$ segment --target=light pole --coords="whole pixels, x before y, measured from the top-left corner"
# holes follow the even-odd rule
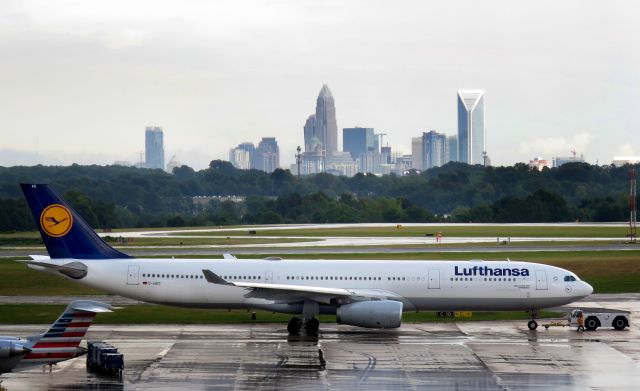
[[[301,147],[299,146],[298,145],[296,149],[297,153],[295,156],[296,157],[297,169],[297,174],[299,180],[300,178],[300,167],[302,158],[301,151]]]

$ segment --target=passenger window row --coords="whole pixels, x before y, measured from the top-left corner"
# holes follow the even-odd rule
[[[144,278],[165,278],[186,279],[201,279],[205,278],[201,275],[197,275],[171,274],[148,273],[147,273],[143,273],[142,276]]]
[[[518,280],[516,278],[506,277],[503,278],[499,277],[485,277],[483,281],[498,281],[509,282],[513,281],[514,282]],[[460,277],[452,278],[454,277],[450,278],[450,281],[473,281],[473,277],[466,277],[464,278]]]
[[[368,281],[375,280],[381,280],[381,277],[377,277],[347,276],[286,276],[286,280],[370,280]]]

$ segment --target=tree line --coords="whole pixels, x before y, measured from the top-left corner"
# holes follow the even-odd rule
[[[19,186],[21,182],[48,183],[55,187],[92,226],[99,228],[183,226],[201,225],[349,222],[541,222],[580,221],[624,221],[628,215],[627,181],[628,167],[598,166],[581,163],[572,163],[544,171],[531,170],[523,164],[507,167],[485,167],[454,163],[401,177],[364,174],[348,177],[319,174],[297,178],[288,171],[279,169],[270,174],[256,170],[238,170],[225,161],[214,160],[207,169],[196,171],[187,166],[177,167],[171,175],[162,171],[116,166],[66,166],[0,167],[0,232],[34,229],[34,225]],[[193,202],[193,197],[235,195],[246,198],[243,202],[212,200],[205,205]]]

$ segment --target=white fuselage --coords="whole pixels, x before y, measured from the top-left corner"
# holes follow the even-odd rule
[[[204,277],[203,270],[210,270],[227,281],[350,289],[356,291],[377,291],[390,292],[397,296],[395,300],[403,301],[403,311],[439,310],[446,311],[460,310],[483,311],[518,310],[535,310],[567,304],[593,293],[592,286],[578,279],[572,272],[553,266],[524,262],[450,261],[419,261],[281,260],[243,260],[147,259],[134,258],[107,260],[52,259],[47,262],[61,264],[77,261],[87,265],[87,275],[77,281],[97,289],[143,301],[176,306],[226,309],[239,308],[265,309],[278,312],[301,313],[302,306],[291,302],[283,304],[278,298],[265,299],[252,296],[247,288],[210,283]],[[321,313],[334,313],[338,302],[320,306]],[[569,275],[574,280],[566,281]],[[29,266],[41,270],[38,266]]]

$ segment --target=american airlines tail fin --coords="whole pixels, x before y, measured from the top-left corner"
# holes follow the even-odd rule
[[[30,342],[25,346],[31,351],[25,355],[21,364],[32,364],[37,363],[41,364],[52,363],[76,357],[85,353],[84,349],[79,347],[80,343],[94,319],[97,313],[111,312],[111,306],[102,302],[86,300],[78,300],[69,304],[60,316],[45,333],[31,336],[26,339]]]
[[[48,252],[51,258],[102,259],[132,258],[131,257],[113,248],[103,241],[77,212],[66,203],[60,194],[46,184],[21,184],[21,187]]]

